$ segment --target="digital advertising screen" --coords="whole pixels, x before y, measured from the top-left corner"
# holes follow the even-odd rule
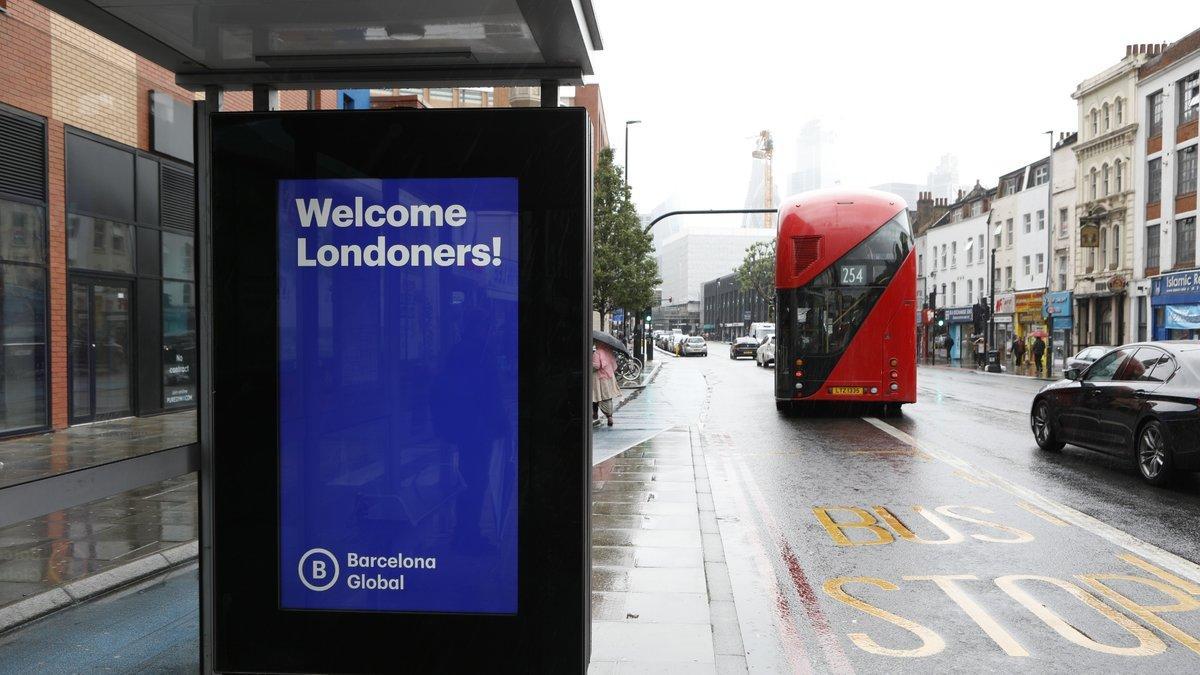
[[[518,612],[518,180],[514,178],[279,179],[277,216],[278,260],[279,605],[282,609],[501,614]]]

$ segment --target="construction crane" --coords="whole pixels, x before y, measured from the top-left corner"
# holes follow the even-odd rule
[[[757,135],[756,147],[752,154],[755,159],[764,160],[764,200],[763,207],[767,209],[774,209],[773,180],[773,140],[769,130],[763,130]],[[773,214],[765,213],[763,217],[763,227],[768,228],[773,228]]]

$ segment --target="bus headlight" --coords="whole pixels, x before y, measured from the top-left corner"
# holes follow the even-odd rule
[[[869,391],[870,391],[871,394],[877,394],[878,392],[878,388],[876,387],[871,387]]]

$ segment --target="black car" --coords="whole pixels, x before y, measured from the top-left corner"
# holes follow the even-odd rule
[[[735,339],[730,345],[730,359],[735,359],[741,356],[755,357],[759,343],[754,337],[748,336],[743,336]]]
[[[1129,344],[1113,349],[1096,360],[1085,370],[1068,369],[1064,380],[1046,386],[1035,396],[1031,410],[1031,424],[1035,440],[1043,450],[1058,451],[1067,443],[1130,458],[1146,482],[1156,485],[1166,483],[1175,471],[1200,471],[1200,344],[1192,340]]]

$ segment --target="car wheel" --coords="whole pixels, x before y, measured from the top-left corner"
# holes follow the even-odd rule
[[[1139,432],[1135,455],[1135,459],[1139,472],[1144,480],[1151,485],[1163,485],[1171,479],[1173,472],[1170,451],[1162,424],[1156,420],[1150,420],[1143,425]]]
[[[1049,404],[1044,400],[1037,403],[1031,417],[1031,425],[1035,440],[1041,450],[1053,452],[1061,450],[1065,444],[1056,439],[1052,424]]]

